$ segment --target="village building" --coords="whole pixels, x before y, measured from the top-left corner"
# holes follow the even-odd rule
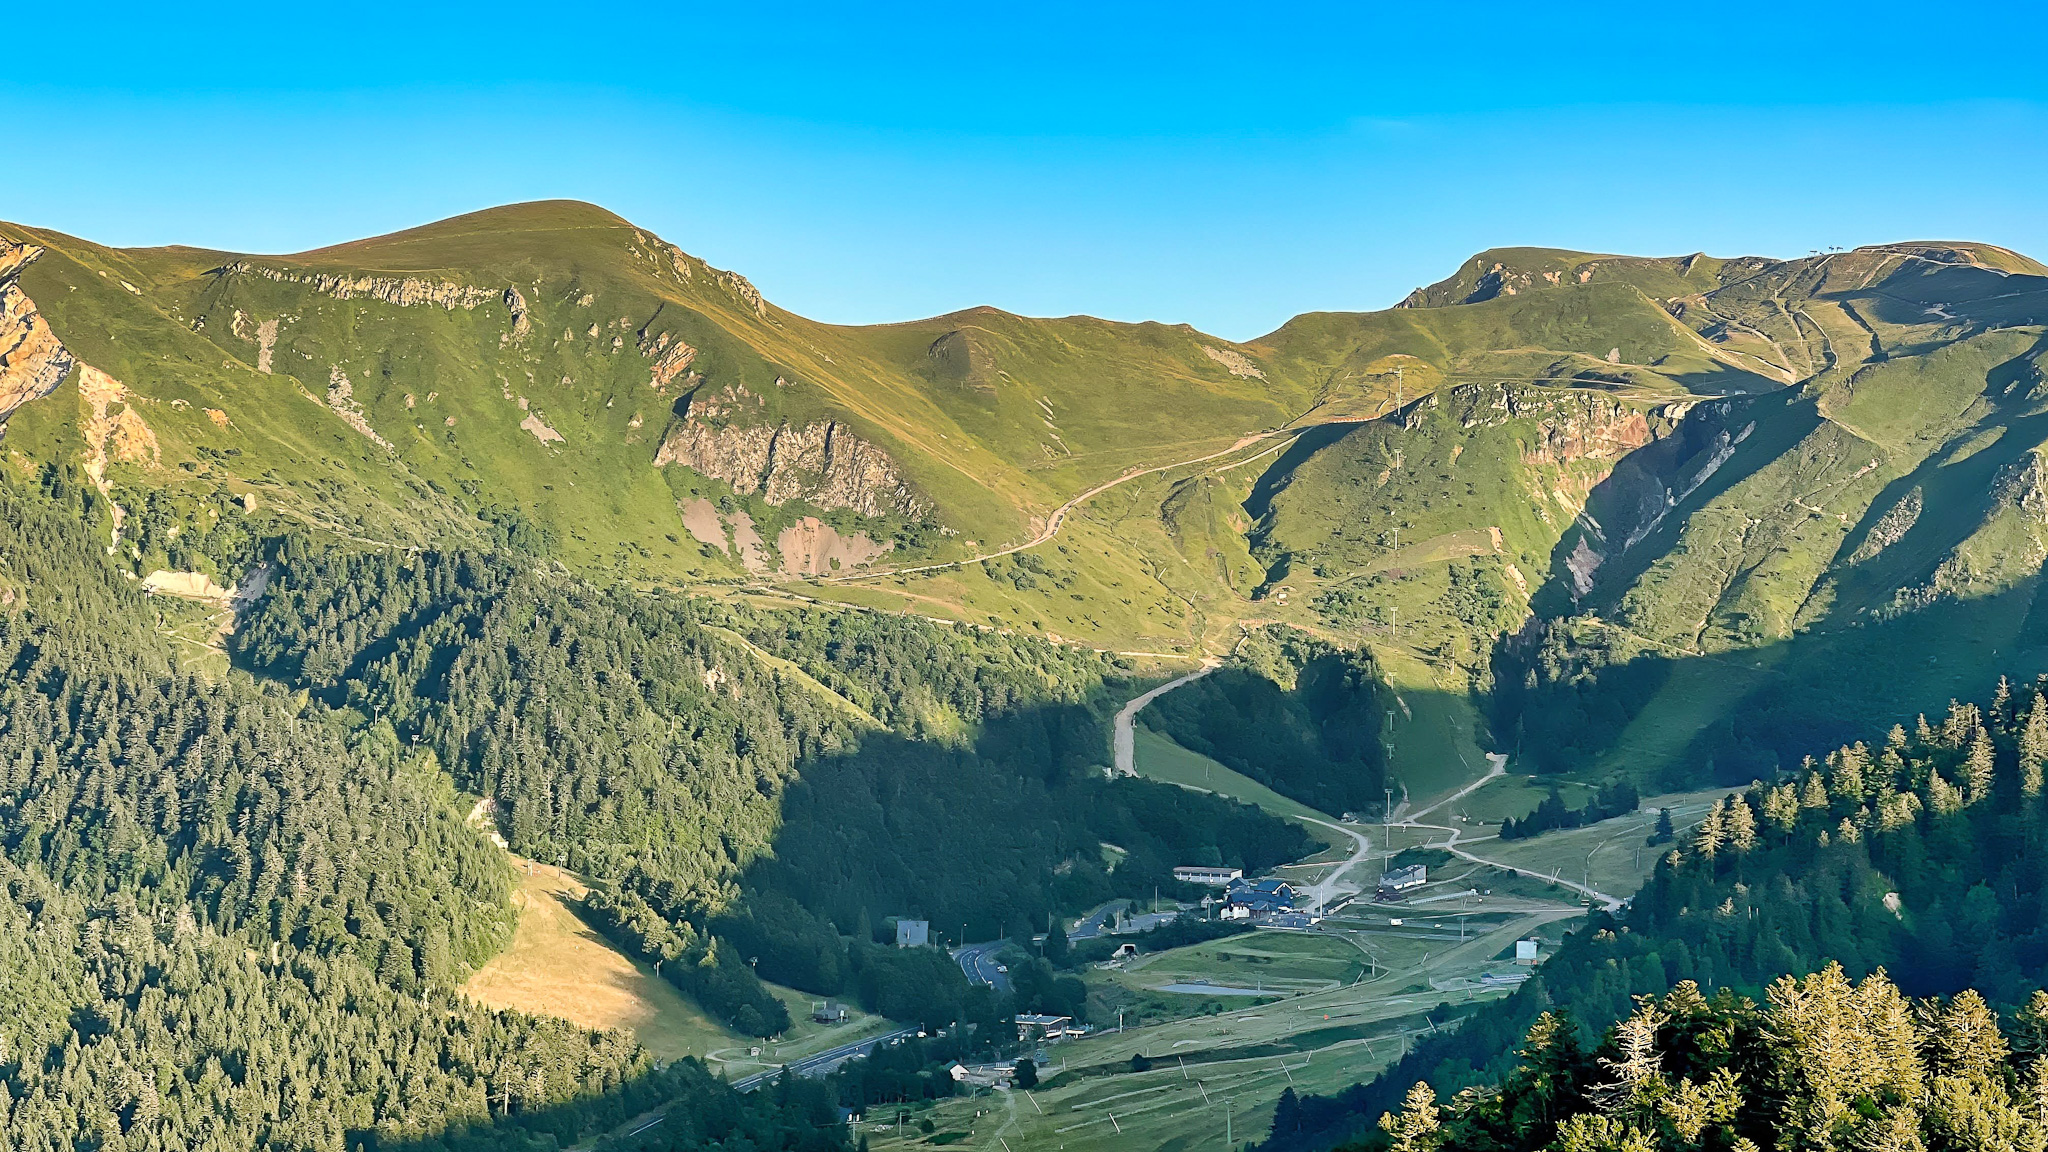
[[[1020,1043],[1058,1040],[1068,1036],[1080,1034],[1080,1030],[1076,1029],[1071,1016],[1036,1014],[1019,1014],[1014,1017]]]
[[[1377,900],[1400,899],[1401,894],[1424,886],[1427,881],[1426,865],[1416,864],[1386,872],[1379,878]]]
[[[1224,887],[1242,878],[1242,870],[1234,868],[1203,866],[1178,866],[1173,869],[1175,880],[1217,887]]]

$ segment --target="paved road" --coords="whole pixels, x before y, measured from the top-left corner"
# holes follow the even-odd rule
[[[868,1055],[878,1046],[894,1042],[915,1035],[916,1027],[906,1027],[886,1034],[842,1046],[782,1066],[802,1076],[816,1076],[826,1074],[848,1059]],[[733,1083],[735,1089],[742,1092],[751,1091],[779,1075],[782,1069],[775,1069],[756,1074]]]
[[[838,1047],[783,1066],[802,1076],[819,1076],[830,1072],[846,1060],[871,1053],[876,1046],[893,1042],[915,1034],[915,1027],[906,1027],[889,1033]],[[631,1127],[616,1134],[627,1137],[643,1133],[664,1123],[670,1103],[631,1121]],[[733,1082],[732,1087],[741,1092],[749,1092],[771,1081],[780,1074],[783,1068],[776,1068]],[[577,1147],[590,1147],[588,1142]]]
[[[1138,713],[1156,698],[1181,686],[1207,675],[1219,667],[1221,662],[1213,657],[1205,657],[1201,668],[1152,689],[1130,700],[1115,716],[1113,741],[1114,763],[1111,776],[1135,776],[1135,719]]]
[[[1101,935],[1106,931],[1109,918],[1120,910],[1128,906],[1129,900],[1113,900],[1102,905],[1080,921],[1069,934],[1069,940],[1079,940],[1091,938]]]
[[[1372,852],[1370,839],[1355,827],[1326,820],[1303,817],[1306,821],[1331,829],[1353,841],[1352,855],[1317,882],[1305,886],[1302,890],[1314,908],[1326,909],[1341,897],[1355,894],[1364,890],[1363,884],[1340,886],[1340,881],[1357,866],[1368,860]]]
[[[1008,974],[999,970],[995,955],[1007,942],[999,941],[968,945],[955,951],[954,956],[964,972],[971,981],[991,986],[999,993],[1008,993],[1011,987]]]

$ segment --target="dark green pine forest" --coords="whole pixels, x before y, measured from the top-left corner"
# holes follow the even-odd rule
[[[1172,863],[1197,856],[1262,869],[1312,849],[1302,831],[1240,804],[1101,773],[1106,737],[1098,697],[1128,673],[1115,659],[1037,641],[891,617],[775,613],[585,583],[529,551],[406,554],[339,550],[292,536],[244,541],[241,563],[270,565],[271,591],[230,640],[234,669],[216,680],[185,671],[161,632],[162,611],[104,561],[105,500],[66,468],[0,482],[0,837],[0,1018],[0,1107],[13,1148],[552,1148],[613,1127],[655,1104],[680,1104],[647,1147],[824,1148],[843,1142],[832,1086],[810,1080],[741,1096],[689,1059],[661,1068],[627,1035],[473,1006],[455,988],[511,936],[511,868],[466,814],[458,789],[482,796],[517,853],[574,867],[599,882],[584,916],[735,1028],[766,1036],[790,1025],[763,976],[916,1024],[979,1023],[998,1035],[1003,1011],[1068,1005],[1063,981],[1022,973],[1014,1005],[973,989],[944,952],[879,946],[884,918],[917,915],[988,937],[1027,932],[1047,915],[1172,883]],[[1114,872],[1102,862],[1105,840],[1128,853]],[[770,651],[803,673],[771,669],[756,653]]]

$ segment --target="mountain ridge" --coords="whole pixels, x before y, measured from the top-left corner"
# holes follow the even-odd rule
[[[1278,619],[1400,653],[1389,674],[1480,711],[1498,704],[1497,674],[1529,675],[1531,628],[1578,653],[1544,675],[1578,676],[1594,614],[1663,652],[1787,642],[1818,623],[2032,578],[2030,521],[2008,523],[1914,446],[1927,437],[2033,435],[2027,332],[2048,320],[2048,282],[2029,258],[1980,242],[1905,242],[1796,258],[1640,257],[1507,247],[1475,254],[1410,308],[1305,314],[1242,344],[1169,323],[1019,316],[988,305],[880,325],[819,324],[767,301],[752,284],[593,204],[537,200],[285,256],[103,247],[40,230],[0,224],[0,236],[44,249],[9,281],[82,370],[12,414],[0,451],[22,467],[81,466],[108,497],[107,538],[137,572],[198,567],[228,584],[232,559],[207,554],[212,525],[275,516],[350,539],[420,547],[479,544],[527,531],[573,571],[704,591],[742,587],[1038,633],[1100,647],[1197,656],[1230,648],[1243,621]],[[1851,506],[1829,509],[1851,542],[1814,536],[1812,468],[1795,463],[1844,435],[1874,441]],[[1889,526],[1905,544],[1851,559],[1913,487],[1982,531],[1923,555],[1931,529]],[[1708,565],[1707,525],[1740,513],[1773,542],[1734,579]],[[1992,458],[2025,472],[2010,436]],[[2008,398],[1973,402],[1995,373]]]

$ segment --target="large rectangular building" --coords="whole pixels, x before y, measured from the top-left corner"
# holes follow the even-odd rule
[[[1398,893],[1421,887],[1427,882],[1426,865],[1416,864],[1384,873],[1379,879],[1379,891],[1384,894]]]
[[[1236,868],[1201,866],[1178,866],[1173,869],[1174,878],[1180,881],[1219,887],[1226,886],[1242,877],[1242,871]]]

